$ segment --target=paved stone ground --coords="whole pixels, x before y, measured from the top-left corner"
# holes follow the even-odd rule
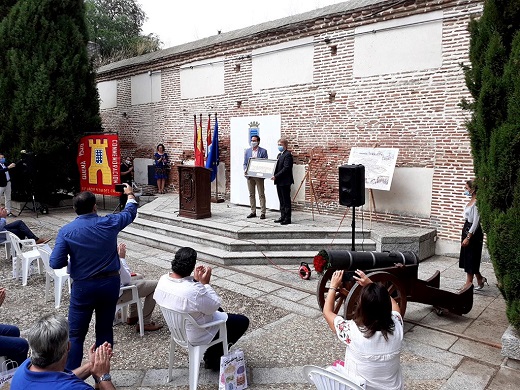
[[[266,260],[266,265],[226,267],[214,266],[212,284],[223,298],[225,311],[245,313],[251,320],[250,329],[235,347],[244,349],[248,364],[248,378],[251,389],[311,389],[302,376],[302,365],[311,364],[323,366],[344,356],[344,348],[336,339],[320,315],[315,294],[317,279],[314,274],[311,280],[305,282],[297,275],[297,266],[278,266]],[[516,362],[507,361],[500,355],[500,339],[508,324],[505,315],[505,304],[496,286],[496,280],[490,263],[482,263],[482,273],[489,279],[489,285],[481,292],[476,293],[473,308],[466,316],[458,316],[447,313],[443,316],[436,315],[430,306],[409,302],[405,318],[405,334],[401,359],[406,388],[411,390],[420,389],[517,389],[520,382],[520,365]],[[166,385],[169,343],[169,333],[166,327],[156,332],[147,332],[141,339],[133,326],[116,325],[114,329],[116,341],[112,369],[115,386],[124,389],[188,389],[188,360],[185,351],[177,351],[174,367],[175,379]],[[44,275],[31,275],[27,287],[22,287],[20,281],[11,278],[11,264],[4,259],[0,264],[1,285],[8,287],[8,296],[1,310],[3,322],[17,324],[24,332],[40,315],[55,311],[53,302],[44,302]],[[128,242],[128,261],[134,271],[145,274],[147,278],[158,278],[167,271],[173,254],[145,245]],[[441,288],[454,292],[463,284],[465,276],[454,257],[436,256],[420,263],[419,278],[426,279],[437,269],[441,271]],[[35,218],[34,214],[25,211],[20,217],[40,236],[54,237],[58,228],[75,217],[68,207],[61,210],[52,209],[48,215]],[[218,374],[201,369],[199,389],[218,389]],[[58,312],[67,316],[69,293],[65,292]],[[172,204],[167,194],[156,201],[160,204]],[[154,321],[165,323],[157,307],[154,314]],[[93,321],[92,321],[86,345],[93,342]],[[320,218],[321,223],[337,223],[336,219]],[[246,215],[249,209],[227,204],[223,207],[240,208]]]

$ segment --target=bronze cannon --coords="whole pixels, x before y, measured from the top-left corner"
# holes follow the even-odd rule
[[[358,269],[363,270],[372,281],[382,283],[400,306],[404,318],[408,301],[432,305],[437,314],[441,315],[446,310],[452,313],[460,315],[468,313],[471,309],[473,304],[473,285],[456,293],[440,289],[440,272],[436,271],[428,280],[422,280],[418,278],[419,261],[415,253],[411,252],[360,252],[336,250],[326,251],[329,266],[319,281],[317,288],[317,299],[321,310],[325,302],[333,272],[337,270],[345,270],[341,288],[336,293],[334,310],[336,314],[344,304],[344,315],[347,319],[351,319],[356,307],[362,287],[353,280],[354,271]]]

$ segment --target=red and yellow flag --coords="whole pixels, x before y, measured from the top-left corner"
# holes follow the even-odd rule
[[[202,138],[202,114],[200,114],[200,120],[199,125],[197,128],[196,117],[197,116],[194,116],[195,126],[196,137],[195,152],[195,166],[204,166],[204,148]]]

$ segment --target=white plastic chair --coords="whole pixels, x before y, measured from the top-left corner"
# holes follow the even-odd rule
[[[46,274],[45,301],[47,303],[50,289],[50,282],[52,278],[54,284],[55,308],[58,309],[60,305],[61,301],[63,287],[66,282],[68,282],[68,290],[70,295],[71,289],[71,279],[66,266],[60,269],[54,269],[50,267],[50,247],[46,245],[47,248],[43,248],[39,247],[38,250],[45,268]]]
[[[19,277],[20,262],[21,263],[22,285],[26,287],[31,263],[35,260],[41,259],[40,253],[34,239],[26,239],[22,240],[13,233],[9,232],[11,245],[13,268],[13,278]],[[38,272],[41,273],[40,261],[38,261]]]
[[[340,375],[327,370],[327,369],[316,366],[311,365],[307,365],[303,367],[303,372],[305,377],[309,382],[314,384],[318,390],[365,390],[361,387],[350,380]]]
[[[144,321],[142,303],[140,298],[138,292],[137,286],[133,285],[126,286],[122,286],[120,289],[120,296],[127,290],[132,290],[132,297],[130,300],[120,303],[116,304],[116,311],[115,316],[116,320],[118,311],[121,311],[121,317],[120,315],[121,322],[126,322],[127,318],[127,312],[129,305],[136,303],[137,307],[139,328],[140,330],[140,336],[143,337],[144,335]]]
[[[188,349],[189,361],[189,390],[196,390],[197,388],[201,360],[206,349],[216,344],[223,343],[224,355],[228,354],[228,348],[226,322],[224,319],[215,321],[202,325],[198,325],[191,315],[160,306],[162,312],[171,334],[170,343],[169,359],[168,378],[168,383],[173,379],[172,370],[176,345]],[[219,327],[219,337],[207,344],[195,345],[190,343],[187,336],[186,329],[187,322],[194,327],[205,329],[218,325]]]
[[[11,243],[9,233],[8,235],[9,232],[5,230],[1,231],[0,232],[0,244],[4,244],[5,248],[6,259],[9,260],[11,256]]]

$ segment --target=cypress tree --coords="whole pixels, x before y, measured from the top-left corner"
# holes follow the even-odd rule
[[[508,320],[516,329],[520,329],[520,152],[520,0],[486,0],[481,18],[470,22],[470,66],[465,67],[466,83],[473,98],[471,103],[463,102],[463,107],[471,110],[472,116],[468,124],[475,170],[478,185],[477,202],[483,228],[487,235],[487,244],[501,291],[506,301],[506,311]]]
[[[76,163],[77,141],[83,133],[101,131],[101,122],[99,114],[99,101],[92,64],[87,55],[87,32],[84,17],[84,0],[24,0],[15,2],[7,11],[3,11],[6,15],[0,22],[0,50],[3,54],[0,60],[0,104],[2,104],[0,146],[13,162],[18,158],[22,149],[34,153],[34,163],[18,182],[27,182],[29,178],[33,178],[32,189],[41,199],[54,192],[77,190],[79,183]]]

